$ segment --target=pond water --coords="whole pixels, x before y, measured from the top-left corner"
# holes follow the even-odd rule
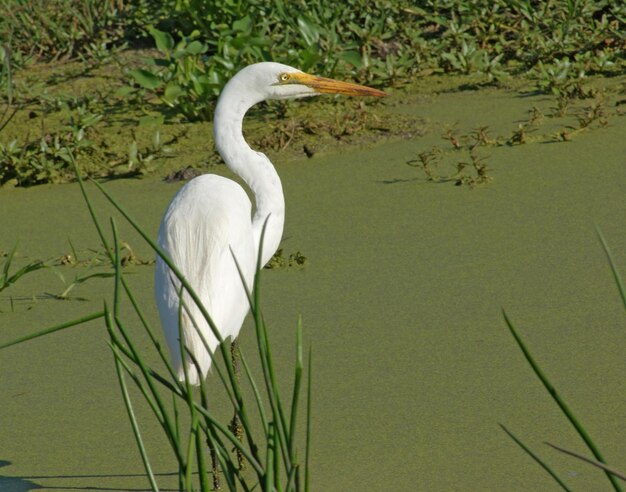
[[[455,152],[441,136],[450,127],[461,136],[487,125],[492,138],[512,135],[534,105],[547,114],[554,98],[484,89],[415,98],[395,111],[420,116],[426,123],[425,135],[282,164],[276,159],[286,195],[287,213],[283,247],[287,254],[299,251],[307,258],[304,268],[267,270],[263,277],[264,309],[279,365],[290,378],[296,322],[301,315],[306,346],[313,347],[313,490],[511,490],[558,490],[547,474],[512,442],[497,425],[502,423],[550,463],[574,490],[607,490],[607,479],[596,469],[546,447],[545,440],[588,455],[584,446],[529,368],[507,330],[502,314],[503,307],[543,368],[615,468],[626,469],[624,376],[626,372],[626,315],[593,225],[603,230],[621,271],[626,274],[626,139],[626,117],[616,114],[615,100],[606,103],[612,112],[605,127],[594,126],[561,143],[548,136],[572,122],[546,116],[527,144],[478,147],[493,181],[473,187],[427,180],[424,171],[406,164],[437,145],[446,154],[435,171],[441,176],[453,174],[455,162],[471,159],[466,151]],[[145,490],[148,486],[121,398],[104,325],[98,321],[0,351],[1,490]],[[3,249],[19,242],[19,252],[31,258],[51,258],[72,252],[70,244],[85,258],[95,256],[88,249],[99,249],[96,235],[76,184],[0,190]],[[68,266],[33,273],[0,294],[0,342],[98,310],[111,291],[110,279],[93,279],[75,287],[67,302],[45,296],[62,290],[81,270]],[[154,236],[162,213],[178,186],[155,178],[110,181],[104,185]],[[137,403],[145,439],[164,490],[176,488],[175,461],[148,410]],[[151,322],[159,323],[152,301],[153,265],[130,266],[128,277]],[[121,234],[138,258],[150,259],[150,250],[122,223]],[[254,346],[249,321],[241,334],[244,352]],[[93,186],[89,187],[104,219],[110,212]]]

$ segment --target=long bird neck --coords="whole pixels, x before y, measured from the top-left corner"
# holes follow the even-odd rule
[[[252,225],[257,253],[264,225],[267,220],[263,243],[261,259],[263,266],[269,261],[277,249],[281,241],[284,223],[285,205],[281,181],[273,165],[265,155],[251,149],[243,137],[242,124],[245,113],[253,105],[260,101],[248,96],[242,95],[243,91],[239,91],[229,85],[225,87],[217,105],[214,122],[214,133],[217,150],[228,167],[243,179],[253,192],[256,206],[252,221]]]

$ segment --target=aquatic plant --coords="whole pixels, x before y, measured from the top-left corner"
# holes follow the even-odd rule
[[[189,121],[208,120],[213,112],[213,102],[224,82],[216,71],[205,65],[202,58],[208,49],[207,45],[193,38],[184,38],[176,43],[173,37],[168,33],[151,28],[150,32],[162,56],[158,58],[151,58],[150,63],[157,68],[152,71],[144,69],[133,69],[128,72],[143,89],[156,93],[162,103],[178,112],[183,114]]]
[[[209,401],[206,383],[195,389],[185,381],[179,381],[170,364],[169,357],[146,317],[126,279],[122,263],[122,245],[115,220],[110,218],[111,234],[108,238],[80,176],[79,183],[98,235],[112,264],[111,299],[105,302],[103,310],[57,325],[0,345],[1,349],[98,319],[103,321],[107,331],[122,395],[151,490],[159,490],[157,478],[152,469],[128,386],[128,380],[133,383],[159,423],[178,465],[178,482],[180,491],[202,490],[207,491],[224,485],[230,490],[297,491],[310,489],[309,457],[311,438],[310,428],[311,402],[311,353],[309,349],[306,382],[301,323],[297,325],[293,382],[289,396],[285,399],[279,387],[269,335],[261,309],[261,279],[257,272],[253,292],[248,292],[255,329],[260,375],[253,373],[252,359],[240,352],[240,359],[246,379],[242,382],[235,376],[234,361],[226,344],[222,343],[214,354],[213,377],[218,379],[223,389],[223,399],[230,403],[245,432],[243,438],[236,435],[228,425],[221,421],[214,409],[214,400]],[[158,246],[111,195],[100,185],[94,182],[97,187],[128,223],[171,268],[216,333],[210,317],[185,279]],[[152,354],[146,353],[137,342],[135,331],[139,327],[148,336]],[[302,422],[302,391],[306,391],[306,420]],[[123,305],[131,307],[132,319],[124,315]],[[210,470],[220,467],[221,475],[211,475]],[[245,473],[240,464],[240,459],[246,465]],[[304,436],[300,431],[304,422]]]
[[[598,446],[592,439],[589,433],[539,365],[507,314],[503,311],[504,320],[510,332],[532,370],[561,411],[565,419],[570,423],[594,457],[593,460],[581,454],[547,442],[545,443],[554,449],[568,455],[573,456],[598,468],[604,472],[612,487],[616,492],[620,492],[623,490],[618,480],[626,481],[626,474],[607,465],[606,461]],[[501,424],[501,427],[513,440],[520,447],[546,470],[557,483],[566,491],[570,490],[561,478],[554,472],[550,466],[505,427]],[[597,229],[598,236],[607,258],[623,304],[626,310],[626,291],[616,265],[613,259],[607,243],[599,229]]]
[[[42,261],[38,260],[31,261],[29,262],[12,273],[11,272],[12,267],[15,256],[17,246],[15,246],[9,253],[3,254],[4,258],[0,273],[0,292],[17,282],[23,276],[35,271],[45,268],[47,267]]]
[[[60,131],[53,133],[43,132],[39,139],[31,140],[21,143],[15,138],[6,144],[0,143],[0,185],[11,182],[18,186],[28,186],[36,184],[66,181],[72,173],[70,154],[85,155],[92,151],[92,141],[87,138],[88,130],[102,120],[102,115],[90,111],[81,106],[74,113],[65,105],[66,124]]]

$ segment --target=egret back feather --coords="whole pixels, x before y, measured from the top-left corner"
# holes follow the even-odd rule
[[[223,338],[236,338],[249,307],[244,287],[231,252],[231,248],[244,275],[248,289],[252,286],[255,267],[255,251],[251,222],[251,204],[244,190],[235,182],[217,175],[203,175],[193,180],[180,190],[171,203],[163,219],[159,233],[158,242],[197,293]],[[179,347],[179,333],[178,328],[180,283],[159,257],[156,268],[156,295],[165,334],[170,347],[174,369],[181,381],[185,376],[179,351],[173,348]],[[197,331],[203,333],[212,354],[218,342],[200,311],[186,291],[183,297],[182,331],[184,343],[197,360],[201,370],[200,378],[194,365],[187,359],[190,384],[199,384],[199,379],[204,378],[211,364],[211,357]]]

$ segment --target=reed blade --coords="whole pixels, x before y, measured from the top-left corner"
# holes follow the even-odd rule
[[[561,487],[565,492],[571,492],[571,490],[549,466],[545,461],[544,461],[529,448],[502,424],[499,424],[503,430],[512,440],[544,469]]]
[[[563,399],[560,396],[556,389],[551,383],[532,356],[525,344],[515,329],[511,321],[503,310],[503,315],[506,323],[510,331],[527,361],[550,395],[560,408],[562,412],[573,426],[578,434],[599,462],[606,463],[597,447],[585,429],[580,423]],[[605,471],[606,475],[616,492],[622,492],[622,488],[613,475]]]

